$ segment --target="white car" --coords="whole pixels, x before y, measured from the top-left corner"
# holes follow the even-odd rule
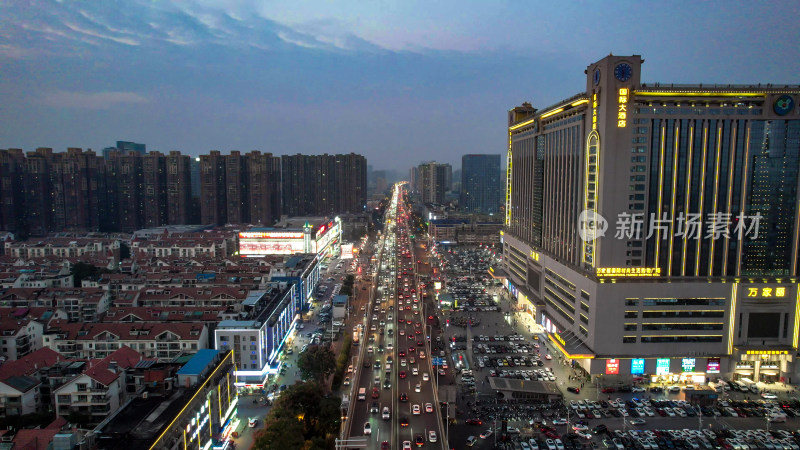
[[[568,423],[567,419],[561,418],[557,418],[552,421],[553,426],[554,425],[567,425]]]
[[[431,403],[426,403],[425,406],[426,413],[433,413],[433,407]]]
[[[576,424],[572,426],[572,429],[575,431],[588,431],[589,427],[583,424]]]
[[[643,388],[639,386],[636,386],[631,389],[632,392],[644,392],[647,391]]]
[[[428,373],[426,372],[427,373],[423,373],[423,381],[429,381],[430,378]]]
[[[417,367],[413,367],[412,370],[412,375],[416,375],[415,376],[419,374],[418,368]]]
[[[412,407],[412,414],[415,415],[420,415],[421,413],[420,407],[418,404],[414,404]]]
[[[403,441],[402,447],[403,445],[403,450],[411,450],[411,442],[407,440],[405,441]]]
[[[388,407],[384,407],[382,411],[382,419],[385,420],[389,420],[390,418],[390,411]]]
[[[253,428],[257,426],[258,420],[257,418],[249,418],[248,425],[248,427]]]
[[[415,386],[415,392],[421,392],[421,384],[419,383],[418,382]]]
[[[372,434],[371,425],[368,421],[364,424],[363,433],[365,435],[370,435]]]
[[[435,431],[434,430],[430,430],[428,436],[428,438],[429,442],[433,442],[431,443],[437,442],[437,435]]]

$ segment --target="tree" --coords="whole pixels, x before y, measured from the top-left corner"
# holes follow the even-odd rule
[[[297,366],[305,379],[312,379],[320,383],[328,376],[333,373],[335,366],[335,356],[331,350],[327,347],[317,346],[310,346],[298,356]]]
[[[265,422],[264,429],[255,436],[253,449],[264,450],[299,450],[305,447],[304,429],[303,422],[294,417],[272,417],[271,413]]]

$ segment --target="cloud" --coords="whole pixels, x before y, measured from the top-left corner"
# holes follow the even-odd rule
[[[134,39],[123,37],[118,37],[112,36],[94,31],[85,29],[65,21],[64,25],[73,31],[81,33],[90,36],[113,41],[119,43],[131,46],[137,46],[141,44]]]
[[[150,103],[149,99],[141,95],[131,92],[79,92],[57,91],[45,96],[41,99],[42,103],[52,107],[65,108],[92,109],[109,109],[121,105],[133,105]]]

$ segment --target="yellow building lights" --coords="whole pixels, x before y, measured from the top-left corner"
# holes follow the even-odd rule
[[[531,124],[535,122],[535,119],[532,119],[528,120],[510,127],[509,126],[509,130],[513,131],[515,130]]]
[[[570,104],[570,106],[574,107],[589,103],[589,100],[587,99],[581,99]]]
[[[787,355],[790,353],[786,350],[749,350],[745,352],[748,355]]]
[[[561,112],[565,110],[563,109],[565,108],[561,107],[541,115],[541,119],[544,119],[548,117],[552,116]]]

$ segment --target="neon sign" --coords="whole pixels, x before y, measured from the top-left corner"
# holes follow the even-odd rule
[[[769,288],[771,287],[765,287],[760,289],[760,296],[759,293],[759,288],[748,288],[748,292],[747,297],[761,297],[765,298],[772,297],[786,297],[786,287]]]
[[[696,359],[694,358],[683,358],[681,363],[682,371],[685,372],[692,372],[695,370],[696,364]]]
[[[720,373],[720,358],[708,358],[707,363],[707,367],[706,372],[709,373]]]
[[[627,108],[629,89],[627,88],[619,88],[618,107],[618,121],[617,125],[620,129],[626,127],[627,123]]]

